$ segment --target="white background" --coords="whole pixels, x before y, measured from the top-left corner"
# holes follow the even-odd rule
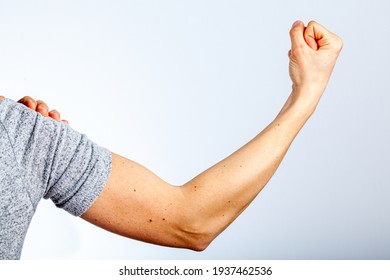
[[[299,135],[273,179],[248,209],[202,253],[154,246],[117,236],[97,228],[56,208],[50,201],[41,201],[27,236],[22,258],[31,259],[390,259],[390,199],[389,180],[390,106],[389,65],[390,3],[384,0],[358,1],[122,1],[0,1],[0,93],[15,100],[27,95],[44,100],[52,107],[58,109],[74,128],[86,134],[97,143],[144,165],[172,184],[182,184],[249,141],[275,117],[290,92],[291,84],[288,74],[289,29],[293,21],[315,19],[342,37],[345,45],[325,94],[315,114]]]

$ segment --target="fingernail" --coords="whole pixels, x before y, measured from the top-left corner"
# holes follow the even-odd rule
[[[294,27],[298,26],[301,22],[302,21],[298,20],[294,22],[292,26],[293,27]]]

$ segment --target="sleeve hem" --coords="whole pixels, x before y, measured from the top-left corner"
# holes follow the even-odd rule
[[[89,209],[99,196],[106,185],[111,172],[112,164],[112,155],[110,151],[102,147],[103,153],[99,160],[100,162],[99,164],[104,167],[99,170],[101,172],[97,179],[95,183],[92,187],[88,186],[83,188],[83,190],[77,194],[69,201],[65,204],[62,208],[73,215],[79,217],[83,214]]]

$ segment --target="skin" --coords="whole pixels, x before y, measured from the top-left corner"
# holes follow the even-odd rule
[[[26,96],[22,98],[18,101],[18,102],[35,111],[46,117],[49,117],[59,122],[63,122],[67,124],[68,124],[68,120],[61,120],[61,116],[59,112],[58,111],[54,109],[49,111],[49,107],[48,106],[44,101],[40,100],[35,101],[32,97]],[[4,99],[5,98],[4,96],[0,96],[0,101]]]
[[[165,246],[187,248],[198,251],[204,250],[253,200],[265,186],[277,169],[295,137],[313,113],[325,89],[343,44],[342,40],[319,24],[311,20],[306,27],[301,21],[296,21],[290,31],[291,43],[289,71],[292,82],[292,91],[284,106],[274,120],[261,132],[241,148],[184,184],[180,186],[174,186],[166,182],[141,165],[114,153],[112,155],[112,170],[104,190],[82,218],[100,227],[123,236]],[[59,112],[50,113],[45,103],[37,101],[35,110],[60,121]],[[34,110],[34,104],[30,104],[31,100],[27,99],[21,102]]]

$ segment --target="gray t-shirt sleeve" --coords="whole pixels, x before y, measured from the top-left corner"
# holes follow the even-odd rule
[[[99,195],[107,182],[111,169],[112,160],[110,151],[99,146],[87,138],[87,136],[74,130],[68,125],[44,117],[20,104],[6,98],[2,103],[2,109],[0,113],[0,119],[7,131],[18,164],[25,170],[25,179],[31,187],[27,190],[33,204],[37,204],[42,197],[49,198],[59,207],[76,216],[80,216],[89,208]]]

